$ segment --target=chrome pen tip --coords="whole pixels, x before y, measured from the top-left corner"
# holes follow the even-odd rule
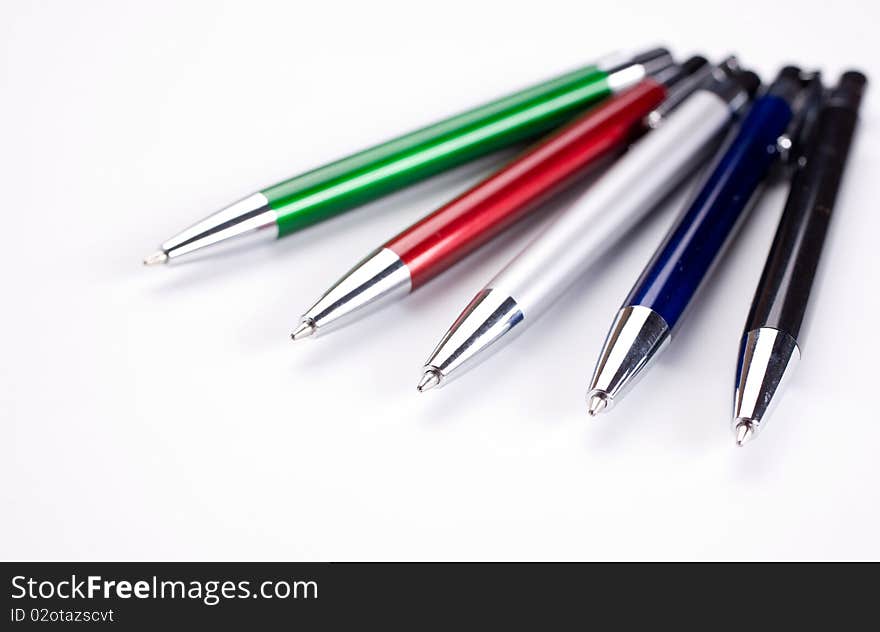
[[[143,264],[146,266],[151,266],[168,263],[169,258],[168,254],[164,250],[159,250],[149,255],[143,259]]]
[[[297,329],[290,334],[291,339],[295,341],[312,336],[316,331],[317,328],[315,324],[312,320],[305,320],[300,323]]]
[[[596,417],[606,409],[608,404],[608,398],[606,394],[599,392],[595,392],[590,395],[588,403],[588,414],[592,417]]]
[[[417,390],[421,393],[431,389],[439,385],[441,378],[439,371],[432,369],[428,369],[424,373],[420,381],[417,386]]]
[[[754,437],[754,428],[752,424],[749,420],[743,420],[738,422],[735,428],[735,439],[737,447],[741,447]]]

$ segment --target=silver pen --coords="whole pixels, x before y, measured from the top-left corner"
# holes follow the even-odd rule
[[[726,71],[720,68],[682,100],[671,95],[670,100],[676,107],[671,112],[662,106],[648,120],[655,129],[638,142],[578,200],[540,234],[475,296],[442,338],[425,363],[418,390],[423,391],[440,386],[469,369],[511,340],[544,312],[602,255],[607,252],[696,169],[758,87],[760,81],[752,72]],[[728,69],[736,62],[727,62]]]

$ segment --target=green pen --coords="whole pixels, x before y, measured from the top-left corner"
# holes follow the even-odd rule
[[[229,246],[282,237],[436,174],[518,142],[531,139],[564,123],[587,106],[637,83],[646,76],[663,70],[673,63],[669,52],[661,47],[634,54],[615,54],[589,65],[315,169],[268,187],[226,207],[191,226],[161,244],[160,249],[143,260],[146,265],[168,263]]]

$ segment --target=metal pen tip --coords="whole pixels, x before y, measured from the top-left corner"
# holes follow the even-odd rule
[[[164,250],[160,250],[151,254],[143,259],[143,264],[146,266],[150,266],[167,263],[169,259],[168,255]]]
[[[592,417],[596,417],[607,408],[608,403],[606,394],[596,392],[590,396],[588,404],[588,414]]]
[[[754,431],[752,423],[746,419],[737,423],[735,430],[736,436],[736,443],[737,447],[741,447],[754,437]]]
[[[441,377],[439,372],[434,369],[430,369],[425,371],[417,387],[418,392],[424,392],[433,388],[439,385]]]
[[[292,340],[296,341],[313,335],[317,328],[313,321],[309,320],[302,321],[297,329],[292,332],[290,336]]]

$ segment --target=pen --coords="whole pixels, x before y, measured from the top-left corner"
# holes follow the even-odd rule
[[[802,328],[814,279],[855,130],[866,77],[858,71],[843,73],[838,84],[822,104],[814,132],[808,140],[792,180],[791,189],[745,324],[737,365],[732,427],[738,447],[754,438],[761,428],[782,384],[787,381],[799,359],[803,336]]]
[[[794,120],[794,103],[802,92],[803,82],[799,69],[787,66],[779,75],[764,95],[755,100],[739,127],[717,153],[699,190],[677,219],[617,313],[596,365],[587,396],[589,414],[594,416],[608,409],[622,398],[670,340],[685,313],[746,216],[746,208],[758,198],[755,194],[785,145],[779,142]]]
[[[303,315],[291,338],[296,340],[335,328],[413,291],[489,240],[593,167],[624,149],[643,126],[641,121],[664,100],[671,87],[693,78],[698,70],[711,71],[704,57],[693,57],[680,66],[673,66],[661,75],[644,79],[637,85],[611,97],[536,144],[497,172],[405,230],[375,250],[338,281]]]
[[[600,256],[612,248],[626,233],[694,170],[758,85],[760,80],[752,73],[737,72],[731,78],[719,70],[706,84],[681,102],[672,112],[655,120],[656,128],[636,143],[576,201],[551,223],[478,293],[454,322],[425,363],[418,389],[422,391],[442,385],[476,364],[535,321]]]
[[[588,105],[637,83],[646,76],[671,64],[668,50],[657,48],[633,55],[618,54],[352,155],[261,190],[220,210],[165,241],[158,250],[143,260],[148,265],[168,263],[199,253],[213,252],[233,246],[285,236],[428,177],[517,142],[534,138],[568,120]]]

